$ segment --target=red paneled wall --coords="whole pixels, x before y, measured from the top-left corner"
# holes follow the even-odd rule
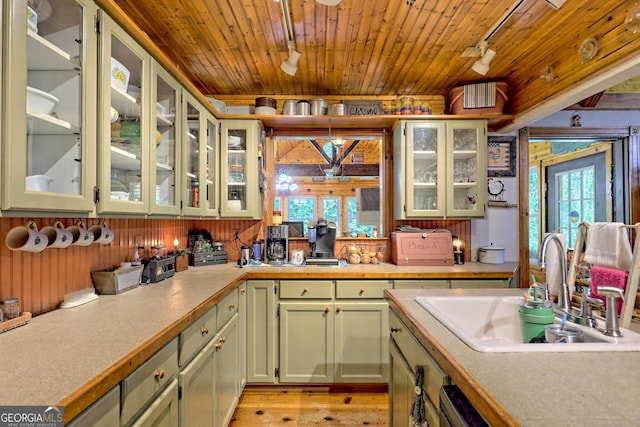
[[[151,246],[164,244],[167,251],[172,251],[174,239],[178,238],[181,249],[185,247],[190,229],[207,229],[215,240],[223,242],[229,254],[229,261],[238,260],[240,244],[244,243],[251,245],[254,239],[264,239],[263,221],[251,220],[216,220],[104,218],[116,236],[110,245],[93,244],[87,247],[74,246],[64,249],[47,249],[39,253],[10,251],[4,241],[9,230],[26,222],[27,218],[0,218],[0,300],[16,297],[20,300],[23,311],[28,311],[35,315],[56,309],[67,293],[93,286],[90,272],[113,267],[131,259],[140,241],[147,251],[140,256],[148,256],[152,254]],[[470,248],[471,226],[469,220],[448,221],[397,221],[393,225],[408,224],[423,228],[449,228],[453,234],[459,235]],[[41,228],[54,222],[55,218],[30,218]],[[291,248],[308,250],[308,244],[304,241],[292,241]],[[67,228],[79,218],[61,218]],[[88,228],[101,220],[83,218]],[[338,254],[348,240],[338,240],[336,250]],[[368,241],[386,245],[385,240],[372,240]],[[240,241],[234,239],[237,230]],[[365,240],[355,240],[360,243],[369,243]],[[388,261],[389,255],[388,249],[385,254]]]

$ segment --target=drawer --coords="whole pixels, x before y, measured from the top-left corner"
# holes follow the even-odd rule
[[[217,316],[216,314],[217,322],[217,328],[221,328],[232,318],[234,314],[238,312],[239,304],[239,291],[237,287],[229,294],[217,303]]]
[[[285,280],[280,282],[280,290],[279,292],[280,298],[301,299],[332,299],[333,295],[332,291],[334,284],[332,280]]]
[[[368,299],[372,298],[379,299],[384,299],[383,290],[392,288],[392,282],[388,280],[336,280],[336,298],[341,299]]]
[[[445,289],[449,288],[449,281],[445,279],[426,279],[422,280],[394,280],[394,288],[397,289]]]
[[[122,381],[122,396],[121,421],[123,425],[127,423],[141,410],[145,408],[150,399],[175,377],[178,370],[178,336],[169,343]]]
[[[439,395],[441,386],[450,384],[450,380],[448,376],[436,363],[421,345],[416,341],[407,328],[397,317],[392,311],[389,317],[389,323],[391,330],[391,336],[414,373],[417,365],[423,365],[424,377],[423,388],[427,396],[435,408],[439,408]]]
[[[509,279],[482,279],[468,280],[456,279],[451,281],[451,288],[465,288],[469,289],[478,288],[509,288]]]
[[[179,337],[179,366],[185,366],[197,353],[215,334],[217,330],[216,315],[217,311],[215,306],[195,321],[182,332]]]

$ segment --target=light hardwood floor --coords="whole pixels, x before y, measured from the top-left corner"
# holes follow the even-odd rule
[[[229,427],[284,426],[290,427],[297,426],[362,426],[366,425],[381,426],[388,426],[388,394],[384,392],[373,391],[362,392],[334,391],[327,387],[299,388],[271,388],[249,387],[243,392]]]

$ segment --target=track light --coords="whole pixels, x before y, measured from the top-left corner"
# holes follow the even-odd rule
[[[317,3],[329,6],[334,6],[338,5],[341,1],[342,0],[316,0],[317,2]]]
[[[295,75],[297,71],[297,64],[301,54],[294,49],[290,48],[289,53],[288,59],[282,62],[280,67],[282,71],[291,76]]]
[[[545,0],[546,3],[550,6],[556,10],[559,10],[564,4],[566,0]]]
[[[493,49],[487,49],[482,55],[481,59],[476,60],[472,66],[472,70],[479,74],[485,75],[489,72],[490,64],[496,53]]]

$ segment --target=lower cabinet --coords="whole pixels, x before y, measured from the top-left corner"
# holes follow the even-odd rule
[[[417,367],[422,366],[424,374],[421,397],[424,401],[425,413],[428,426],[439,426],[439,395],[441,386],[450,384],[450,378],[437,364],[423,347],[417,342],[408,329],[392,311],[389,318],[390,336],[390,353],[391,369],[389,393],[389,400],[390,404],[389,411],[389,426],[408,426],[412,404],[417,396],[415,392],[415,379]]]
[[[281,281],[280,286],[279,323],[279,378],[281,383],[386,383],[388,379],[388,305],[383,299],[383,289],[391,287],[389,281],[339,280],[334,283],[329,281],[306,282],[303,287],[298,281]]]
[[[72,427],[112,427],[120,425],[120,386],[117,385],[109,391],[81,413],[81,414],[72,420],[67,426]]]
[[[216,341],[211,340],[184,369],[181,370],[178,377],[180,392],[179,416],[180,420],[179,424],[181,427],[198,426],[213,426],[214,410],[215,399],[214,398],[214,358]]]
[[[277,355],[276,330],[276,282],[272,280],[250,280],[246,282],[247,344],[247,383],[256,383],[272,384],[276,382]]]
[[[164,390],[136,420],[131,426],[134,427],[178,427],[178,381],[174,378]]]
[[[214,424],[211,425],[222,427],[227,426],[230,421],[238,401],[241,391],[239,387],[240,382],[239,349],[239,315],[236,313],[218,333],[214,339],[214,345],[215,351],[213,359],[214,361]]]

